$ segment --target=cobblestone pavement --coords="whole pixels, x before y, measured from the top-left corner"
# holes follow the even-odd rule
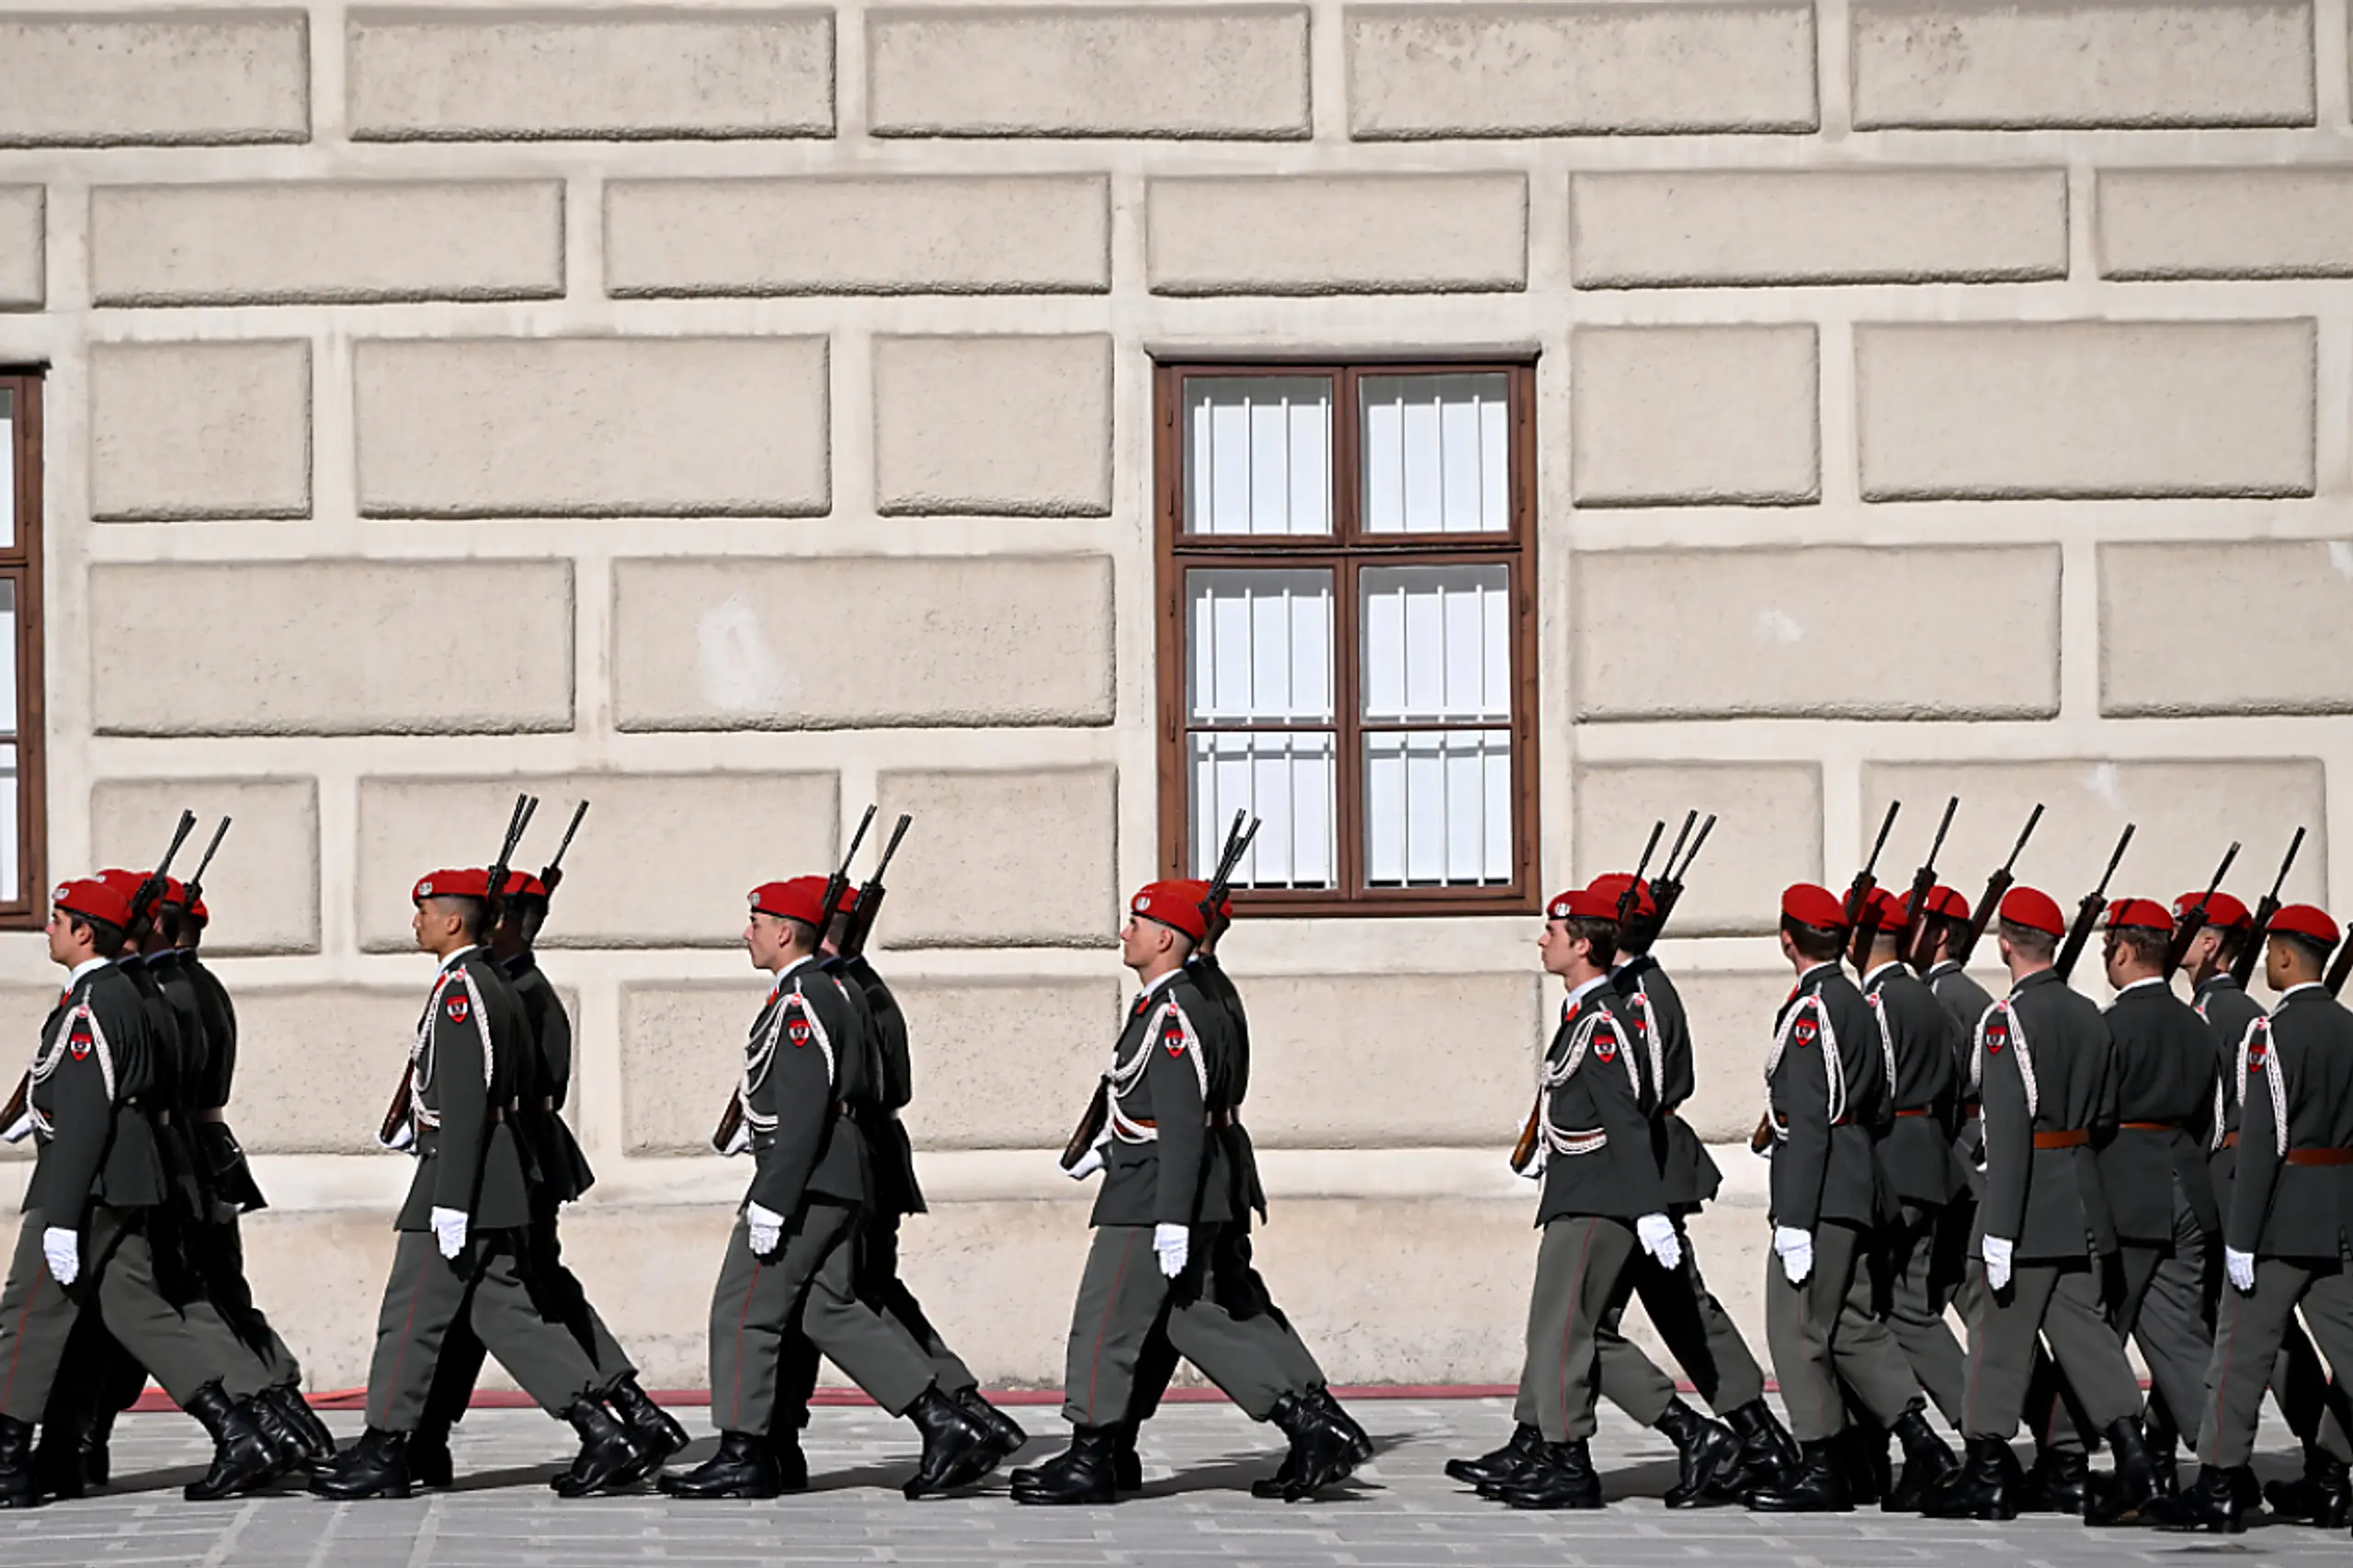
[[[1519,1514],[1476,1499],[1443,1478],[1445,1458],[1490,1447],[1509,1430],[1505,1403],[1362,1401],[1355,1406],[1382,1450],[1347,1498],[1290,1506],[1251,1499],[1247,1483],[1272,1468],[1279,1440],[1222,1403],[1171,1405],[1146,1434],[1146,1494],[1115,1508],[1029,1509],[1009,1503],[1001,1473],[972,1496],[908,1505],[895,1489],[913,1465],[912,1430],[867,1409],[819,1409],[808,1438],[813,1490],[772,1503],[687,1505],[647,1495],[560,1503],[543,1484],[570,1451],[569,1432],[533,1411],[476,1411],[460,1429],[457,1491],[401,1503],[331,1504],[294,1492],[212,1505],[188,1505],[177,1494],[206,1452],[194,1424],[176,1414],[126,1416],[114,1447],[118,1484],[110,1495],[0,1517],[0,1563],[11,1568],[77,1568],[83,1564],[233,1564],[262,1568],[572,1568],[581,1564],[738,1565],[898,1562],[1040,1564],[1540,1564],[1556,1567],[1738,1562],[1859,1568],[1957,1563],[1965,1552],[1977,1568],[2035,1568],[2213,1558],[2343,1562],[2352,1546],[2344,1534],[2291,1526],[2258,1527],[2241,1538],[2177,1537],[2142,1530],[2088,1531],[2074,1519],[2038,1517],[2003,1525],[1951,1524],[1869,1513],[1811,1518],[1765,1517],[1730,1509],[1667,1513],[1654,1499],[1673,1480],[1669,1449],[1607,1410],[1595,1451],[1616,1505],[1600,1513]],[[1051,1406],[1018,1410],[1035,1434],[1030,1458],[1058,1447],[1062,1426]],[[2293,1469],[2283,1432],[2267,1428],[2264,1474]],[[340,1436],[357,1431],[357,1415],[335,1415]],[[690,1463],[710,1451],[706,1437],[685,1456]]]

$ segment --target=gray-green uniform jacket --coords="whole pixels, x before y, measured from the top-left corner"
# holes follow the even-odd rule
[[[189,1028],[190,1022],[165,994],[156,970],[142,955],[127,952],[112,965],[137,994],[147,1028],[149,1075],[140,1101],[150,1123],[165,1176],[168,1207],[188,1222],[199,1223],[209,1218],[208,1184],[204,1181],[190,1128],[188,1088],[190,1074],[199,1063],[202,1043]]]
[[[417,1166],[394,1227],[403,1232],[427,1232],[435,1207],[466,1213],[473,1232],[525,1228],[532,1220],[526,1157],[517,1129],[517,1101],[529,1080],[531,1051],[528,1021],[503,972],[485,949],[475,947],[453,957],[436,978],[411,1053],[410,1110]]]
[[[242,1149],[222,1115],[233,1096],[237,1055],[237,1026],[234,1009],[225,987],[193,950],[182,949],[173,956],[177,973],[185,980],[194,998],[204,1044],[201,1068],[190,1086],[188,1101],[196,1119],[192,1131],[215,1199],[249,1213],[267,1207]]]
[[[92,1200],[118,1209],[154,1208],[166,1199],[165,1176],[153,1129],[137,1101],[152,1085],[152,1053],[141,996],[116,965],[104,965],[76,980],[42,1026],[41,1045],[33,1063],[28,1101],[37,1149],[36,1167],[20,1207],[43,1212],[51,1223],[85,1223]]]
[[[2241,1131],[2241,1111],[2237,1078],[2238,1054],[2251,1025],[2267,1016],[2261,1006],[2226,974],[2217,975],[2196,987],[2191,1005],[2214,1036],[2217,1070],[2209,1150],[2209,1171],[2219,1207],[2227,1217],[2230,1186],[2236,1165],[2236,1148],[2231,1137]]]
[[[1993,1004],[1990,994],[1957,963],[1948,960],[1932,966],[1924,978],[1953,1027],[1951,1040],[1956,1055],[1956,1089],[1960,1099],[1953,1149],[1961,1176],[1972,1197],[1983,1193],[1982,1160],[1983,1134],[1979,1103],[1981,1085],[1978,1075],[1975,1045],[1978,1025]]]
[[[1626,1006],[1608,982],[1564,1004],[1562,1017],[1546,1052],[1540,1082],[1540,1136],[1546,1154],[1537,1225],[1574,1215],[1631,1221],[1667,1210],[1667,1190],[1653,1143],[1653,1120],[1657,1102]]]
[[[739,1090],[756,1165],[746,1199],[789,1219],[812,1197],[854,1205],[864,1202],[869,1187],[865,1147],[851,1115],[872,1096],[871,1048],[843,983],[807,957],[778,973],[776,985],[751,1028]]]
[[[1113,1051],[1112,1066],[1107,1076],[1110,1145],[1102,1186],[1089,1222],[1095,1226],[1221,1223],[1233,1219],[1232,1169],[1215,1134],[1231,1117],[1231,1062],[1219,1012],[1182,970],[1135,1000]]]
[[[1873,1147],[1892,1119],[1884,1053],[1871,1008],[1836,961],[1824,961],[1805,971],[1776,1018],[1775,1044],[1766,1068],[1773,1149],[1770,1185],[1771,1217],[1776,1226],[1812,1231],[1824,1220],[1869,1230],[1882,1218],[1883,1181]]]
[[[1696,1071],[1687,1014],[1674,983],[1654,957],[1647,953],[1631,958],[1612,972],[1612,988],[1627,1004],[1620,1011],[1638,1035],[1638,1045],[1652,1074],[1656,1109],[1654,1146],[1661,1166],[1669,1207],[1687,1213],[1716,1197],[1722,1176],[1697,1133],[1677,1112],[1696,1090]]]
[[[1984,1108],[1985,1185],[1979,1213],[1979,1233],[2011,1240],[2017,1261],[2078,1260],[2116,1250],[2116,1236],[2089,1132],[2116,1119],[2116,1087],[2108,1028],[2097,1006],[2067,986],[2052,969],[2024,977],[1982,1020],[1976,1036]],[[2033,1134],[2086,1134],[2066,1147],[2034,1148]]]
[[[2163,981],[2136,982],[2119,994],[2106,1016],[2114,1054],[2116,1126],[2100,1125],[2099,1171],[2119,1240],[2168,1245],[2175,1237],[2174,1191],[2177,1179],[2185,1201],[2208,1238],[2220,1234],[2220,1220],[2207,1165],[2217,1072],[2211,1032]]]
[[[1869,973],[1862,989],[1873,1014],[1893,1090],[1893,1123],[1879,1146],[1880,1160],[1893,1194],[1903,1202],[1929,1207],[1946,1205],[1962,1186],[1951,1146],[1958,1121],[1958,1077],[1949,1016],[1928,986],[1895,960]]]
[[[1248,1211],[1254,1210],[1262,1221],[1267,1217],[1267,1201],[1255,1158],[1255,1148],[1239,1117],[1249,1085],[1251,1057],[1246,1013],[1238,991],[1213,953],[1202,953],[1189,960],[1186,973],[1204,997],[1215,1005],[1222,1021],[1229,1070],[1230,1118],[1219,1136],[1233,1178],[1230,1201],[1233,1219],[1246,1224]]]
[[[547,1209],[575,1200],[593,1187],[596,1176],[562,1114],[567,1101],[573,1057],[573,1028],[558,993],[537,964],[534,955],[526,949],[506,961],[503,970],[523,1012],[532,1051],[527,1083],[520,1087],[519,1119],[540,1203]]]
[[[877,1078],[875,1096],[859,1122],[871,1153],[872,1189],[869,1203],[879,1214],[902,1215],[928,1211],[916,1177],[911,1141],[899,1117],[913,1098],[911,1050],[905,1019],[893,994],[863,955],[827,967],[843,977],[861,1007],[874,1046]]]
[[[2250,1030],[2241,1047],[2235,1074],[2243,1108],[2238,1162],[2224,1236],[2230,1248],[2268,1257],[2336,1259],[2353,1232],[2353,1165],[2300,1165],[2290,1157],[2294,1150],[2353,1150],[2353,1017],[2316,982],[2287,991],[2269,1017]]]

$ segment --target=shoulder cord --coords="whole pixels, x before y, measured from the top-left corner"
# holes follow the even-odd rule
[[[828,1035],[814,1008],[809,1006],[797,977],[789,991],[779,991],[767,1028],[755,1035],[747,1047],[745,1064],[738,1093],[745,1122],[756,1134],[774,1132],[779,1119],[754,1110],[751,1094],[767,1078],[789,1013],[798,1011],[825,1059],[829,1097],[837,1082],[835,1055]]]
[[[2007,1020],[2007,1034],[2021,1076],[2030,1120],[2039,1115],[2039,1084],[2033,1063],[2030,1048],[2016,1009],[2007,998],[1992,1005],[1981,1018],[1976,1036],[1972,1077],[1982,1088],[1986,1027],[1997,1013]]]
[[[2274,1114],[2274,1141],[2277,1153],[2283,1159],[2289,1151],[2290,1137],[2285,1065],[2273,1041],[2269,1018],[2258,1017],[2251,1021],[2241,1040],[2237,1054],[2236,1079],[2240,1102],[2245,1104],[2250,1049],[2258,1032],[2266,1038],[2267,1063],[2264,1073]]]
[[[1811,1009],[1818,1023],[1827,1085],[1827,1120],[1834,1127],[1846,1113],[1847,1102],[1844,1064],[1826,1008],[1822,1005],[1818,993],[1808,993],[1790,1006],[1776,1034],[1774,1045],[1764,1066],[1769,1108],[1771,1081],[1781,1062],[1799,1021]],[[1771,1116],[1768,1122],[1776,1142],[1786,1142],[1790,1135],[1785,1119]]]
[[[1553,1093],[1567,1083],[1583,1067],[1597,1031],[1606,1025],[1618,1043],[1631,1087],[1639,1101],[1643,1089],[1643,1067],[1616,1022],[1606,1010],[1597,1007],[1580,1021],[1572,1035],[1569,1050],[1557,1067],[1547,1058],[1540,1073],[1540,1130],[1546,1150],[1569,1157],[1592,1153],[1608,1144],[1607,1127],[1570,1130],[1556,1128],[1550,1112]]]
[[[438,1130],[443,1122],[439,1112],[425,1106],[424,1092],[430,1081],[434,1063],[430,1047],[432,1034],[445,994],[453,980],[463,986],[481,1042],[485,1092],[492,1087],[494,1076],[494,1048],[481,995],[470,974],[461,966],[443,971],[438,981],[420,1024],[417,1040],[410,1053],[414,1072],[411,1077],[410,1100],[413,1123],[418,1131]]]
[[[30,1076],[34,1085],[48,1081],[61,1064],[76,1023],[87,1021],[93,1048],[110,1105],[117,1097],[117,1082],[110,1045],[94,1011],[85,999],[63,1018],[55,1037],[37,1051]],[[44,1135],[53,1133],[53,1124],[28,1095],[27,1107],[36,1130]]]
[[[1182,1006],[1172,997],[1165,1002],[1142,1032],[1137,1049],[1126,1062],[1120,1061],[1116,1040],[1113,1048],[1111,1070],[1105,1075],[1108,1089],[1107,1100],[1110,1129],[1120,1142],[1133,1145],[1157,1142],[1158,1128],[1129,1117],[1121,1108],[1120,1098],[1142,1084],[1168,1019],[1174,1017],[1186,1041],[1186,1057],[1193,1067],[1205,1108],[1209,1098],[1209,1081],[1197,1034]]]

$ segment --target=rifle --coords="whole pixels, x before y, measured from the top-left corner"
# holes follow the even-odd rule
[[[2324,983],[2332,996],[2341,995],[2349,976],[2353,976],[2353,937],[2348,937],[2341,946],[2324,978]]]
[[[872,871],[858,891],[836,952],[845,961],[861,956],[885,896],[883,876],[911,823],[911,815],[901,813]]]
[[[204,876],[214,858],[230,826],[232,819],[225,814],[216,828],[195,871],[185,882],[187,906],[191,910],[200,896]]]
[[[488,872],[488,925],[494,927],[503,903],[502,889],[513,855],[536,808],[537,798],[519,792],[499,853]],[[379,1142],[389,1147],[410,1119],[415,1067],[413,1060],[404,1068],[401,1081],[380,1124]]]
[[[2186,957],[2189,946],[2207,923],[2209,903],[2242,847],[2240,843],[2234,840],[2229,846],[2208,888],[2186,914],[2177,920],[2165,954],[2164,974],[2169,978]]]
[[[1640,892],[1645,872],[1664,831],[1664,820],[1654,822],[1629,886],[1621,892],[1616,910],[1616,921],[1622,931],[1638,912]]]
[[[1997,912],[1999,903],[2014,883],[2013,868],[2044,813],[2044,806],[2038,802],[2005,863],[1989,877],[1986,887],[1960,945],[1948,950],[1948,958],[1964,968],[1986,928]]]
[[[562,880],[562,861],[589,807],[589,801],[584,798],[577,804],[552,859],[544,866],[540,877],[547,892],[551,895]]]
[[[1870,895],[1876,888],[1875,865],[1900,810],[1900,801],[1891,801],[1866,866],[1857,873],[1846,895],[1844,913],[1850,930],[1849,949],[1859,968],[1868,966],[1870,949],[1879,923],[1877,914],[1869,907]]]
[[[2249,983],[2261,954],[2268,926],[2281,906],[2281,893],[2285,881],[2304,840],[2306,829],[2301,825],[2295,833],[2271,890],[2259,903],[2239,952],[2234,960],[2229,972],[2235,983],[2244,990]]]
[[[140,884],[131,900],[129,929],[135,931],[142,922],[149,917],[165,891],[169,866],[194,826],[197,818],[192,812],[183,810],[171,842],[163,858]]]
[[[1244,824],[1245,812],[1238,811],[1200,907],[1204,919],[1208,944],[1212,945],[1230,923],[1220,913],[1228,898],[1232,880],[1262,826],[1262,818],[1250,817],[1245,830]]]
[[[1927,858],[1916,872],[1906,902],[1906,925],[1898,938],[1899,956],[1916,969],[1926,969],[1926,965],[1916,961],[1915,949],[1919,937],[1926,927],[1927,901],[1937,883],[1935,865],[1958,807],[1959,798],[1955,795],[1949,799]]]
[[[1711,812],[1701,822],[1678,866],[1673,846],[1660,878],[1654,880],[1652,886],[1654,913],[1649,923],[1639,934],[1640,950],[1646,950],[1663,931],[1684,891],[1685,878],[1718,818]]]
[[[2107,903],[2107,888],[2134,834],[2135,824],[2127,823],[2104,873],[2096,888],[2083,898],[2053,966],[2062,982],[2068,981]]]

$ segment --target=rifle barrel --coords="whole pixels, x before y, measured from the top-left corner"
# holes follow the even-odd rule
[[[1715,813],[1710,813],[1703,821],[1680,867],[1673,875],[1678,882],[1684,880],[1717,821]]]
[[[1643,880],[1664,831],[1665,824],[1662,819],[1654,823],[1634,873],[1634,880],[1638,883]]]
[[[1950,798],[1943,814],[1925,865],[1927,869],[1932,869],[1945,842],[1959,804],[1959,798],[1957,794]]]
[[[1877,860],[1883,848],[1900,810],[1900,801],[1891,801],[1879,830],[1871,853],[1861,873],[1861,878],[1871,878],[1874,873]]]
[[[560,870],[562,862],[589,807],[589,802],[585,797],[577,803],[554,855],[542,872],[543,881],[549,873]]]

